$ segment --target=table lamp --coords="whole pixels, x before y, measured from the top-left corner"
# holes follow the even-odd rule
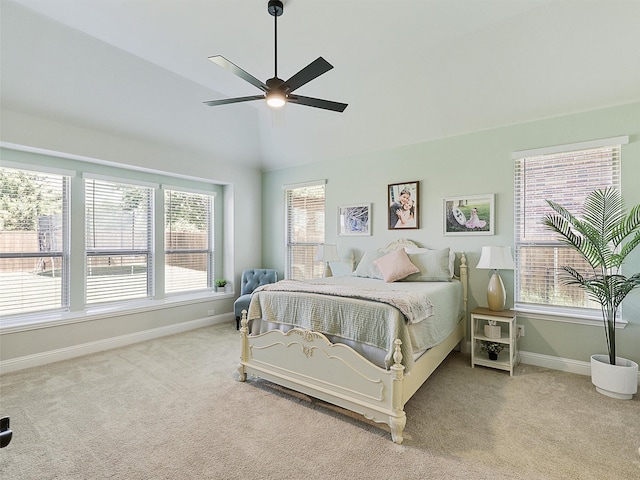
[[[491,246],[483,246],[481,256],[476,268],[479,269],[493,269],[494,272],[489,282],[487,294],[488,305],[490,310],[497,311],[504,311],[506,300],[506,291],[502,280],[498,273],[499,269],[514,269],[514,264],[511,252],[511,247]]]
[[[314,261],[319,262],[325,262],[325,269],[324,276],[327,277],[333,276],[329,264],[329,262],[337,261],[341,260],[338,254],[336,245],[328,244],[319,244],[318,247],[316,256]]]

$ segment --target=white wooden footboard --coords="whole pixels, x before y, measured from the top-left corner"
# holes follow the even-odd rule
[[[241,325],[242,349],[239,367],[240,381],[245,381],[247,374],[263,378],[272,382],[360,414],[369,419],[389,425],[393,441],[399,444],[404,440],[402,434],[406,421],[404,409],[403,388],[404,366],[401,365],[400,340],[396,340],[394,363],[388,371],[375,366],[348,346],[341,344],[333,344],[321,333],[295,328],[286,333],[276,330],[254,336],[248,335],[246,315],[244,311]]]

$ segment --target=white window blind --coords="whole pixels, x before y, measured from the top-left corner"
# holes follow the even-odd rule
[[[564,285],[563,265],[570,265],[586,274],[590,270],[587,264],[572,248],[565,245],[549,230],[542,223],[545,215],[552,212],[545,200],[551,200],[560,204],[574,214],[579,214],[586,197],[592,191],[609,187],[620,188],[621,145],[607,145],[598,147],[516,158],[515,171],[515,214],[516,308],[552,313],[589,311],[585,309],[599,309],[598,305],[588,298],[581,288]]]
[[[314,261],[318,245],[324,243],[325,233],[325,183],[321,182],[286,188],[286,250],[287,254],[286,263],[286,277],[290,279],[301,280],[322,277],[324,270],[324,265]]]
[[[153,188],[143,185],[139,185],[86,177],[85,182],[85,234],[86,260],[86,303],[90,304],[146,298],[153,296],[152,248],[153,222]]]
[[[212,286],[214,268],[213,257],[213,196],[169,189],[165,189],[164,194],[165,222],[165,289],[167,293],[191,291],[205,289]]]
[[[0,293],[0,312],[3,316],[69,308],[69,270],[68,258],[69,232],[68,225],[70,176],[0,167],[0,278],[2,286]]]

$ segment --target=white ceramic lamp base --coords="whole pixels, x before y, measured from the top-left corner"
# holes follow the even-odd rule
[[[329,262],[326,262],[325,270],[324,275],[324,277],[332,277],[332,271]]]
[[[506,293],[504,285],[501,278],[496,270],[492,276],[489,283],[488,288],[487,297],[489,309],[493,311],[503,311],[505,307],[506,301]]]

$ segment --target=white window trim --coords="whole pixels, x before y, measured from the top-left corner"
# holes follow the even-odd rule
[[[602,327],[603,321],[601,313],[596,310],[590,311],[586,309],[573,308],[567,307],[563,308],[551,306],[520,303],[516,303],[513,308],[525,317],[534,319],[593,326]],[[624,329],[629,322],[620,318],[616,320],[616,329]]]
[[[629,136],[620,136],[603,139],[567,144],[539,148],[527,150],[515,151],[512,154],[512,159],[515,160],[536,156],[547,155],[568,152],[576,150],[584,150],[605,147],[613,145],[627,145],[629,141]]]
[[[77,177],[77,172],[73,170],[63,169],[51,167],[8,161],[2,160],[2,167],[12,169],[23,170],[41,173],[45,173],[63,176],[73,177]]]
[[[319,179],[321,180],[302,182],[301,183],[287,184],[282,186],[282,190],[285,191],[293,189],[311,186],[326,185],[327,183],[327,179]]]
[[[85,179],[98,180],[113,183],[118,183],[149,188],[153,189],[157,189],[161,186],[157,183],[140,180],[132,179],[128,179],[124,177],[111,176],[86,172],[82,172],[82,178]]]
[[[193,188],[178,186],[166,184],[162,184],[160,187],[163,192],[166,190],[179,191],[190,193],[203,195],[207,195],[213,197],[217,197],[217,192],[212,191],[208,190]]]
[[[97,165],[102,165],[118,169],[172,177],[217,186],[221,186],[230,185],[230,183],[206,178],[176,173],[174,172],[133,165],[100,159],[93,157],[86,156],[39,148],[22,145],[9,142],[0,141],[0,148],[17,151],[77,161]],[[10,162],[3,160],[3,165]]]
[[[210,302],[214,299],[234,298],[234,293],[217,294],[209,291],[205,292],[175,295],[160,299],[142,299],[125,303],[115,303],[98,305],[92,305],[81,311],[49,311],[38,314],[26,314],[4,317],[0,323],[0,334],[8,334],[26,331],[97,320],[105,318],[118,317],[179,306]]]

